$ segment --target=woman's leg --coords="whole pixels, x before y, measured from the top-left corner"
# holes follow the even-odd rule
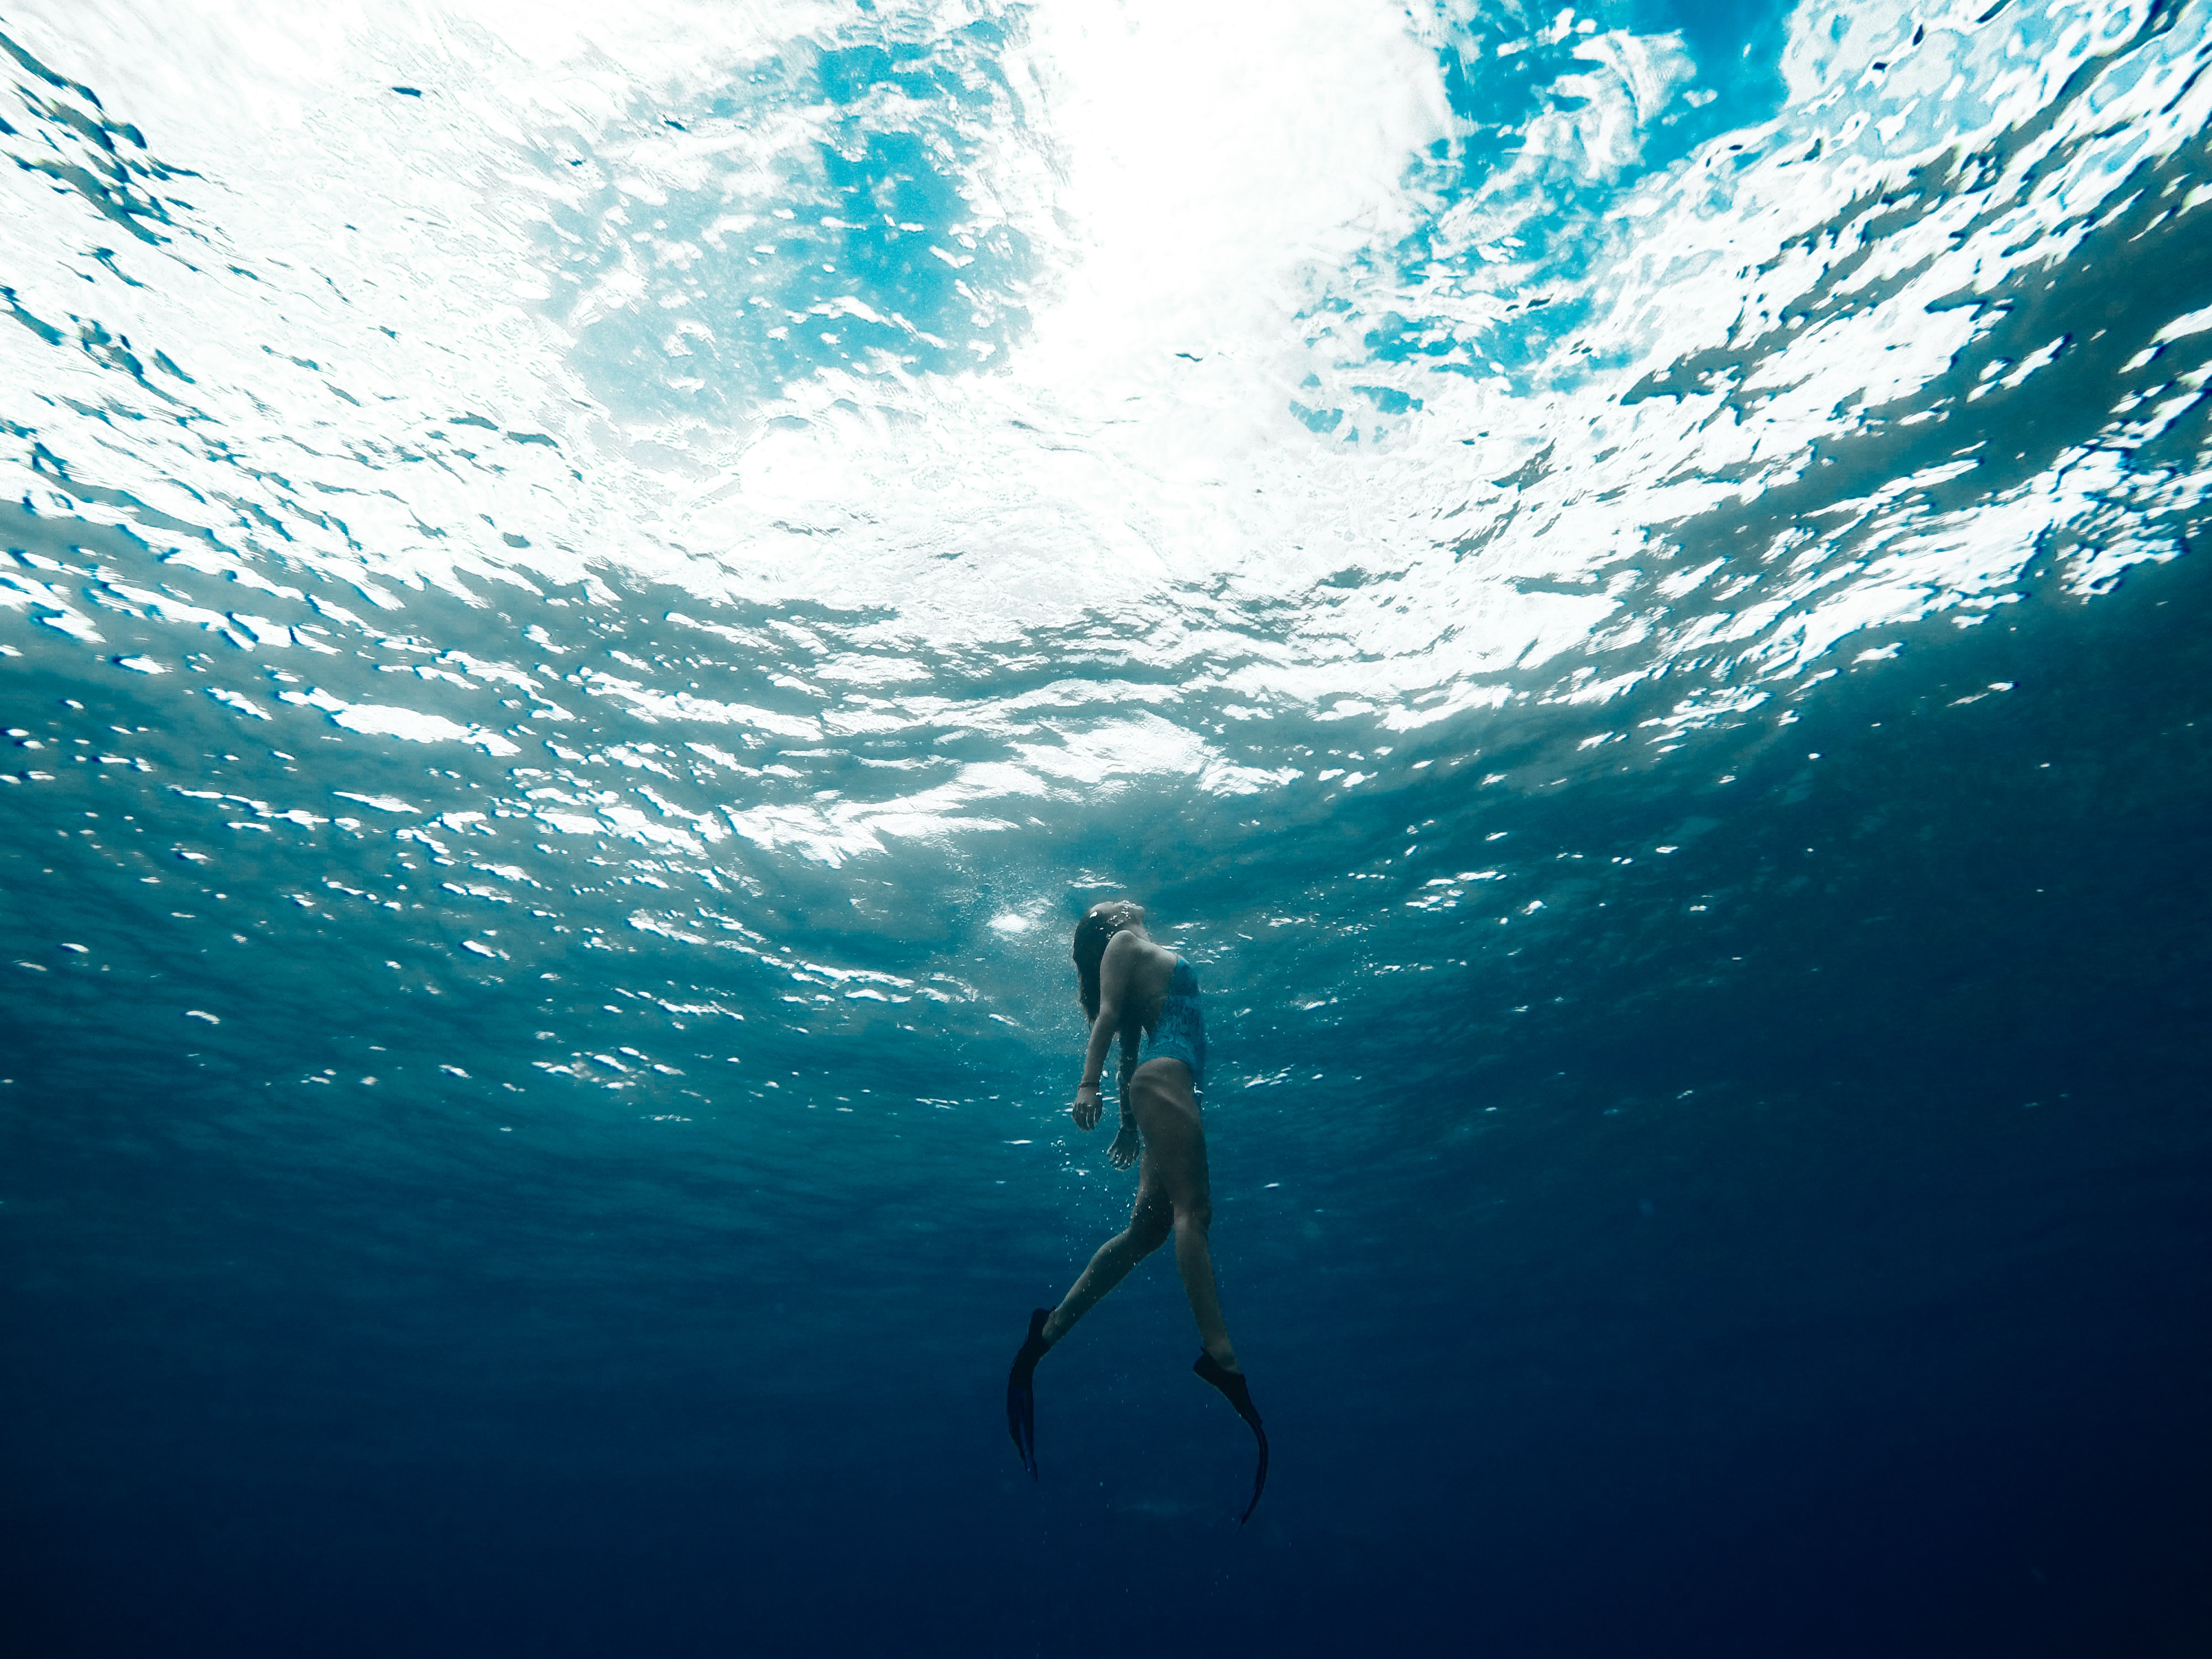
[[[1047,1346],[1055,1344],[1088,1310],[1115,1286],[1141,1260],[1160,1246],[1169,1237],[1173,1212],[1166,1189],[1161,1185],[1154,1158],[1148,1147],[1141,1160],[1139,1188],[1129,1226],[1103,1243],[1042,1328]]]
[[[1145,1139],[1146,1167],[1155,1170],[1171,1211],[1176,1263],[1205,1351],[1224,1370],[1236,1373],[1239,1365],[1220,1309],[1208,1243],[1211,1212],[1206,1156],[1202,1125],[1188,1068],[1180,1060],[1163,1059],[1147,1062],[1132,1080],[1132,1106]]]

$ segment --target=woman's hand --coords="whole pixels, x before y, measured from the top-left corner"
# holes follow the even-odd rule
[[[1141,1138],[1133,1126],[1125,1122],[1107,1152],[1109,1161],[1116,1170],[1126,1170],[1139,1160],[1142,1148]]]
[[[1097,1126],[1103,1113],[1103,1101],[1099,1087],[1095,1085],[1079,1085],[1070,1110],[1077,1126],[1083,1132],[1088,1133]]]

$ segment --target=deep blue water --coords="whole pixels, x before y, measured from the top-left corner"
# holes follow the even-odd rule
[[[9,991],[0,1057],[0,1641],[33,1656],[1464,1650],[1504,1655],[2199,1655],[2212,1647],[2211,1087],[2212,589],[2202,562],[2212,337],[2212,13],[2204,6],[1377,8],[685,6],[600,15],[550,6],[188,18],[117,4],[11,8],[0,203],[0,398],[13,507],[0,507],[0,910]],[[1005,1437],[1000,1389],[1025,1320],[1120,1223],[1133,1186],[1065,1116],[1082,1042],[1066,934],[1087,902],[1127,890],[1208,988],[1215,1261],[1275,1466],[1249,1528],[1249,1438],[1188,1369],[1196,1346],[1171,1266],[1149,1262],[1042,1365],[1035,1486]]]

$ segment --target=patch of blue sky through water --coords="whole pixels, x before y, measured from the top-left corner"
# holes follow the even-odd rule
[[[826,40],[789,40],[731,79],[673,107],[639,110],[623,131],[543,163],[586,180],[582,195],[553,207],[538,239],[557,279],[547,307],[576,337],[573,361],[595,393],[619,415],[732,422],[817,372],[898,376],[954,373],[999,359],[1028,320],[1029,239],[1003,212],[988,177],[991,158],[1017,139],[1024,108],[1000,64],[1008,27],[987,16],[935,28],[931,19],[860,9]]]
[[[1441,0],[1423,26],[1435,52],[1454,129],[1409,166],[1407,185],[1425,210],[1403,238],[1360,252],[1342,285],[1320,297],[1313,312],[1317,337],[1336,339],[1347,359],[1477,378],[1536,363],[1588,317],[1585,295],[1541,289],[1576,283],[1620,246],[1607,216],[1625,190],[1720,134],[1768,118],[1785,94],[1780,64],[1791,9],[1764,0],[1700,5],[1639,0],[1584,8],[1523,4],[1502,8]],[[1340,397],[1292,408],[1310,429],[1353,441],[1363,427],[1359,405],[1388,418],[1420,407],[1419,392],[1370,380],[1332,387]],[[1407,307],[1373,308],[1370,288],[1416,289],[1439,281],[1498,295],[1499,307],[1479,319],[1424,311],[1409,293]],[[1302,390],[1323,387],[1316,373]]]
[[[1545,360],[1593,313],[1589,283],[1633,247],[1637,214],[1622,212],[1629,199],[1713,143],[1747,163],[1796,139],[1808,146],[1872,135],[1853,109],[1876,103],[1935,58],[1963,72],[1939,99],[1920,99],[1919,119],[1890,123],[1880,146],[1891,152],[1982,125],[1991,114],[1986,74],[1977,74],[1963,43],[1985,28],[2025,53],[2062,48],[2077,62],[2085,44],[2072,7],[1964,6],[1939,15],[1906,8],[1639,4],[1475,10],[1446,3],[1431,25],[1456,130],[1409,169],[1407,184],[1429,210],[1403,239],[1366,249],[1315,310],[1328,335],[1373,362],[1423,364],[1439,372],[1477,376],[1492,361],[1509,372],[1540,367],[1547,382],[1589,365]],[[1464,315],[1379,307],[1378,295],[1395,284],[1410,301],[1440,280],[1498,296],[1503,304],[1472,322]],[[1411,407],[1402,389],[1368,387],[1367,398],[1386,415]],[[2100,24],[2141,9],[2099,8]],[[1890,114],[1915,100],[1889,97]]]
[[[1536,388],[1571,386],[1593,369],[1626,368],[1655,343],[1605,328],[1620,266],[1667,258],[1662,236],[1670,216],[1777,217],[1775,202],[1735,188],[1735,175],[1765,164],[1765,185],[1794,161],[1806,175],[1837,176],[1853,164],[2003,142],[2007,120],[2035,113],[2018,106],[2021,58],[2041,65],[2041,99],[2058,94],[2066,75],[2172,21],[2172,12],[2135,4],[2080,5],[1960,4],[1938,12],[1884,4],[1841,7],[1620,5],[1479,10],[1446,3],[1428,22],[1455,129],[1408,167],[1407,186],[1424,209],[1403,236],[1369,246],[1317,290],[1308,313],[1310,339],[1321,350],[1291,411],[1317,433],[1374,439],[1425,403],[1423,380],[1439,374]],[[1708,289],[1707,311],[1727,309],[1725,289]]]
[[[1545,82],[1549,134],[1430,195],[1427,222],[1316,280],[1309,380],[1291,412],[1392,456],[1364,474],[1405,491],[1451,472],[1464,494],[1432,498],[1449,566],[1416,547],[1368,552],[1358,567],[1418,611],[1423,591],[1458,593],[1432,620],[1463,633],[1486,581],[1579,615],[1567,641],[1522,655],[1486,695],[1601,702],[1647,678],[1695,665],[1717,685],[1651,719],[1663,740],[1692,708],[1741,711],[1807,669],[1851,634],[1944,614],[1964,627],[2011,601],[2042,550],[2069,592],[2094,591],[2133,558],[2173,556],[2187,542],[2206,486],[2196,406],[2198,288],[2151,295],[2130,271],[2201,270],[2206,31],[2203,9],[2057,3],[1917,12],[1890,4],[1793,11],[1779,58],[1781,106],[1762,107],[1750,68],[1735,90],[1750,103],[1698,105],[1711,131],[1599,153],[1604,121],[1557,100],[1565,77]],[[1448,146],[1415,167],[1412,185],[1454,165]],[[1547,33],[1597,43],[1563,11]],[[1548,657],[1565,677],[1547,692],[1534,678]],[[1684,104],[1700,84],[1686,67],[1674,82]],[[1439,458],[1471,445],[1474,465],[1447,468]],[[1381,619],[1379,592],[1357,625]]]

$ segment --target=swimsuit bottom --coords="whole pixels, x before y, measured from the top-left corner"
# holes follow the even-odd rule
[[[1163,1057],[1182,1061],[1190,1070],[1194,1091],[1204,1089],[1206,1042],[1198,981],[1191,964],[1178,956],[1171,982],[1155,1024],[1145,1035],[1139,1049],[1139,1064]]]

